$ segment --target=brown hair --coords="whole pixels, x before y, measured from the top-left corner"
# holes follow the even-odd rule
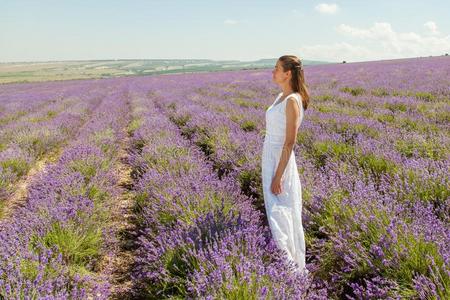
[[[291,78],[291,86],[294,92],[300,93],[302,100],[304,110],[306,110],[308,106],[310,98],[309,92],[307,86],[305,82],[304,72],[304,68],[301,61],[297,56],[293,55],[283,55],[278,59],[281,63],[284,72],[291,70],[292,77]]]

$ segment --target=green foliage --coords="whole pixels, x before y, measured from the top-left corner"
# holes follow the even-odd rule
[[[144,147],[146,143],[146,141],[145,140],[140,138],[141,139],[136,139],[138,138],[132,140],[132,145],[133,149],[137,150],[140,153]]]
[[[354,105],[360,108],[367,109],[369,108],[369,103],[365,101],[357,101],[353,103],[355,104]]]
[[[377,116],[377,120],[382,123],[384,124],[389,123],[393,123],[395,119],[394,115],[390,114],[383,114],[385,115],[381,115]]]
[[[357,158],[359,165],[364,171],[365,174],[371,176],[377,180],[379,180],[383,174],[387,174],[393,176],[398,170],[398,166],[393,162],[387,159],[380,157],[373,153],[369,153],[367,154],[362,154],[357,156]]]
[[[85,180],[85,182],[88,182],[96,175],[97,171],[97,166],[88,162],[86,162],[83,160],[76,160],[72,162],[71,163],[69,167],[74,171],[81,173]]]
[[[319,95],[315,97],[314,98],[314,102],[325,102],[332,101],[334,98],[334,96],[329,94],[322,94],[324,95]]]
[[[87,195],[94,203],[102,203],[110,196],[109,193],[103,190],[102,189],[102,188],[95,185],[93,185],[89,187]]]
[[[415,95],[416,98],[420,100],[423,100],[429,102],[433,101],[437,98],[431,93],[427,92],[416,92]]]
[[[90,182],[92,178],[96,175],[98,171],[102,170],[106,170],[109,162],[106,160],[99,162],[99,157],[91,156],[86,158],[73,160],[67,166],[73,171],[78,172],[84,177],[85,183]]]
[[[374,115],[373,109],[372,111],[368,106],[368,108],[364,110],[361,112],[361,116],[366,117],[364,118],[372,119]]]
[[[237,123],[241,123],[243,119],[244,120],[245,119],[245,115],[244,114],[236,113],[238,114],[234,114],[230,116],[230,118],[233,122]],[[225,110],[219,109],[219,111],[223,112]]]
[[[39,262],[27,259],[24,259],[20,261],[20,270],[22,275],[30,280],[35,280],[37,276],[39,271],[38,268],[40,264],[39,263]]]
[[[33,281],[36,279],[39,273],[39,268],[43,266],[43,264],[34,260],[24,258],[20,260],[20,264],[19,268],[20,268],[21,275],[28,279],[28,280]],[[58,271],[53,268],[50,264],[45,264],[44,268],[43,269],[43,277],[46,278],[53,278],[57,276],[58,276]]]
[[[418,126],[417,122],[412,120],[408,118],[401,118],[403,119],[399,119],[398,123],[400,126],[402,128],[409,131],[416,131],[418,130]]]
[[[410,158],[414,156],[414,152],[417,152],[418,156],[423,158],[427,158],[435,160],[442,160],[446,159],[448,153],[448,149],[446,149],[445,145],[435,142],[431,140],[414,140],[402,139],[395,142],[395,146],[396,150],[406,157]]]
[[[167,107],[168,109],[172,110],[176,110],[177,104],[176,106],[176,102],[173,102],[167,105]]]
[[[6,201],[4,199],[0,199],[0,219],[2,218],[4,214],[4,210],[6,206]],[[0,190],[5,189],[6,189],[6,185],[1,179],[0,181]]]
[[[51,149],[55,148],[59,142],[58,138],[61,138],[53,132],[46,128],[41,128],[37,127],[29,131],[24,131],[19,133],[15,138],[15,140],[19,146],[23,149],[32,153],[35,158],[40,158]]]
[[[196,145],[199,146],[206,156],[212,156],[215,152],[215,140],[214,136],[210,136],[206,134],[202,134],[195,142]]]
[[[146,163],[148,167],[159,171],[160,172],[169,172],[172,174],[180,176],[186,173],[196,167],[196,165],[189,161],[184,159],[179,159],[188,156],[188,151],[186,148],[175,146],[171,147],[161,144],[157,148],[157,150],[153,152],[146,152],[142,154],[142,157]]]
[[[371,94],[375,96],[382,97],[387,96],[389,95],[389,91],[388,91],[384,88],[380,87],[380,88],[375,89],[371,91]]]
[[[434,116],[437,122],[443,124],[449,124],[450,122],[450,113],[448,109],[447,110],[443,109],[443,110],[436,111]]]
[[[318,104],[315,105],[316,109],[320,112],[327,113],[332,112],[335,110],[329,106],[322,105]]]
[[[137,217],[141,216],[140,215],[140,213],[146,205],[148,200],[149,195],[148,193],[144,191],[145,192],[140,192],[135,194],[134,199],[134,203],[133,210]]]
[[[146,297],[154,297],[158,299],[164,298],[165,299],[183,299],[187,296],[186,283],[188,278],[188,274],[199,268],[197,260],[194,256],[188,254],[190,248],[193,248],[189,245],[182,245],[173,249],[169,249],[166,251],[161,259],[163,263],[163,267],[166,272],[165,277],[170,278],[170,280],[153,282],[148,283],[145,288],[147,293]]]
[[[348,196],[349,192],[343,189],[332,192],[329,197],[323,199],[323,206],[320,212],[311,215],[311,225],[305,232],[305,240],[308,245],[313,245],[316,239],[321,239],[337,233],[340,228],[352,220],[355,212],[351,207],[342,205],[342,199]],[[329,258],[324,260],[323,269],[330,270],[334,267],[333,263],[333,259]],[[329,266],[327,262],[331,264]]]
[[[0,125],[3,125],[15,120],[16,120],[21,117],[27,114],[27,112],[21,110],[14,113],[9,114],[1,118],[0,119]]]
[[[258,167],[257,169],[247,170],[245,169],[239,173],[237,178],[240,183],[241,189],[244,194],[251,197],[258,199],[262,199],[263,194],[262,189],[261,171]],[[263,208],[263,203],[259,203],[258,208]]]
[[[253,102],[244,100],[240,98],[235,98],[234,101],[236,104],[242,107],[249,108],[249,107],[258,108],[262,105],[261,104],[257,102]]]
[[[340,88],[340,91],[348,93],[354,95],[352,96],[357,96],[361,95],[365,93],[365,89],[360,87],[355,87],[353,88],[346,86],[342,88]]]
[[[188,122],[191,120],[191,116],[188,114],[184,114],[175,115],[175,114],[170,116],[170,120],[175,123],[178,127],[182,127],[186,126],[187,122]]]
[[[370,137],[375,138],[379,137],[379,132],[372,128],[364,124],[351,124],[347,122],[342,122],[338,123],[333,121],[334,122],[330,122],[332,129],[336,132],[340,134],[345,138],[345,142],[353,145],[358,134],[363,134]]]
[[[253,121],[249,120],[244,121],[241,125],[241,127],[244,131],[249,132],[247,131],[252,131],[256,129],[256,125]]]
[[[273,283],[268,275],[262,276],[264,277],[259,276],[254,272],[251,273],[250,277],[243,281],[244,275],[240,273],[233,267],[233,276],[226,279],[218,289],[213,292],[217,299],[247,299],[251,300],[268,299],[273,299],[273,293],[272,289]],[[259,298],[258,291],[264,287],[268,288],[267,293],[264,298]]]
[[[57,112],[52,110],[48,110],[44,115],[37,117],[33,117],[29,119],[29,122],[36,123],[47,121],[53,119],[57,114]]]
[[[185,127],[181,127],[181,134],[187,138],[187,139],[191,140],[196,133],[198,132],[202,132],[204,130],[196,126],[189,127],[187,126],[183,126]]]
[[[117,151],[117,147],[114,145],[115,137],[115,133],[113,129],[109,127],[102,130],[94,133],[92,137],[91,138],[94,142],[103,152],[104,153],[112,156],[115,151]]]
[[[8,169],[17,176],[20,177],[24,176],[29,171],[30,167],[29,163],[25,160],[20,158],[12,158],[2,161],[0,161],[0,167],[3,169]]]
[[[36,235],[32,237],[31,245],[37,250],[36,246],[38,242],[49,248],[56,246],[62,255],[64,261],[68,264],[75,270],[80,269],[84,269],[86,266],[100,255],[100,247],[102,244],[102,236],[101,227],[94,223],[89,226],[79,226],[78,224],[72,223],[61,224],[60,222],[53,223],[51,228],[45,235],[41,236]]]
[[[401,293],[406,296],[415,294],[413,281],[413,277],[419,274],[425,275],[431,279],[433,278],[430,274],[429,267],[433,265],[432,261],[426,256],[431,256],[436,264],[436,267],[431,267],[438,275],[436,279],[437,286],[442,285],[447,287],[447,292],[443,291],[440,292],[449,295],[450,281],[450,277],[445,268],[445,264],[443,258],[440,253],[437,244],[425,240],[423,236],[418,237],[412,234],[398,234],[399,242],[394,244],[388,255],[392,257],[396,254],[402,254],[398,265],[387,268],[381,265],[383,272],[383,276],[396,280],[400,286]]]
[[[321,167],[325,165],[327,159],[331,159],[346,160],[354,156],[355,152],[356,151],[354,147],[345,143],[338,143],[331,141],[315,141],[312,146],[310,155],[312,156],[317,167]]]
[[[239,89],[237,92],[238,97],[245,98],[253,98],[257,96],[257,93],[252,89]]]
[[[130,136],[133,135],[136,130],[141,127],[142,123],[142,120],[140,119],[134,119],[128,124],[127,128],[127,132]]]
[[[235,199],[226,191],[220,191],[207,188],[202,194],[198,201],[194,201],[192,207],[183,207],[183,214],[180,218],[187,224],[192,224],[192,221],[198,218],[198,217],[206,215],[209,212],[216,210],[220,208],[222,213],[225,215],[231,214],[237,217],[239,212],[234,205]]]
[[[330,196],[323,200],[323,208],[318,215],[313,216],[314,226],[322,227],[326,232],[330,233],[337,230],[344,224],[346,224],[352,219],[355,212],[351,207],[343,205],[342,201],[344,198],[349,196],[349,192],[343,189],[339,189],[332,192]]]
[[[347,98],[343,98],[339,97],[334,101],[339,104],[343,106],[349,106],[353,105],[354,102],[351,100]]]
[[[399,194],[398,201],[404,201],[413,202],[418,200],[432,203],[436,207],[441,206],[450,196],[450,186],[448,180],[439,181],[433,178],[429,178],[425,179],[416,172],[418,171],[407,170],[399,174],[403,182],[405,182],[408,186],[408,188],[402,188]],[[408,193],[404,193],[405,190],[409,191]]]
[[[384,105],[384,107],[390,110],[394,113],[398,111],[405,112],[407,111],[407,107],[406,104],[400,103],[393,103],[385,102]]]
[[[313,143],[314,139],[314,137],[310,131],[307,131],[299,130],[297,134],[297,137],[296,142],[303,147],[307,147]]]
[[[36,157],[40,158],[41,157],[45,154],[48,148],[47,147],[46,141],[38,136],[35,136],[31,141],[31,146],[32,150],[34,150]]]
[[[50,110],[49,112],[48,110],[46,114],[48,118],[52,118],[56,116],[57,114],[57,112],[55,111]]]

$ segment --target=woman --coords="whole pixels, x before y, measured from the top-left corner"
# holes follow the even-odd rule
[[[262,160],[262,178],[264,202],[269,226],[273,237],[279,248],[286,251],[288,259],[296,263],[297,271],[309,273],[305,266],[305,241],[302,223],[302,196],[300,179],[293,150],[296,141],[297,131],[302,121],[309,102],[309,93],[305,83],[302,63],[298,57],[291,55],[284,55],[279,58],[273,71],[272,79],[282,90],[271,106],[266,111],[266,132],[263,149]]]

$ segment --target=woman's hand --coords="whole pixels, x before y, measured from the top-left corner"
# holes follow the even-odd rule
[[[281,185],[282,178],[278,177],[279,176],[274,176],[272,180],[271,189],[272,193],[276,195],[280,194],[282,191],[282,183]]]

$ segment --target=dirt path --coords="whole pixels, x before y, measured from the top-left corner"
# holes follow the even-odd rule
[[[114,204],[111,208],[111,220],[108,226],[114,234],[115,238],[108,247],[112,247],[99,263],[99,272],[108,276],[112,286],[110,299],[131,299],[131,292],[133,285],[130,277],[134,262],[134,248],[136,237],[135,232],[136,228],[135,215],[133,211],[134,198],[133,187],[133,181],[131,177],[131,173],[132,169],[129,163],[131,138],[127,131],[128,124],[123,129],[123,133],[125,137],[120,143],[120,148],[118,154],[118,162],[115,168],[119,177],[117,184],[120,191],[118,198],[114,200]]]
[[[135,230],[134,214],[132,210],[134,201],[132,189],[133,183],[131,177],[131,168],[128,162],[129,153],[127,148],[122,148],[119,153],[119,164],[118,169],[120,176],[118,184],[122,190],[122,192],[117,204],[117,209],[114,213],[112,225],[116,230],[119,243],[117,251],[112,259],[113,269],[111,278],[113,299],[127,299],[131,292],[132,284],[130,276],[134,258],[133,250],[135,238],[134,234]],[[129,141],[129,137],[124,141],[126,146],[130,145]]]

